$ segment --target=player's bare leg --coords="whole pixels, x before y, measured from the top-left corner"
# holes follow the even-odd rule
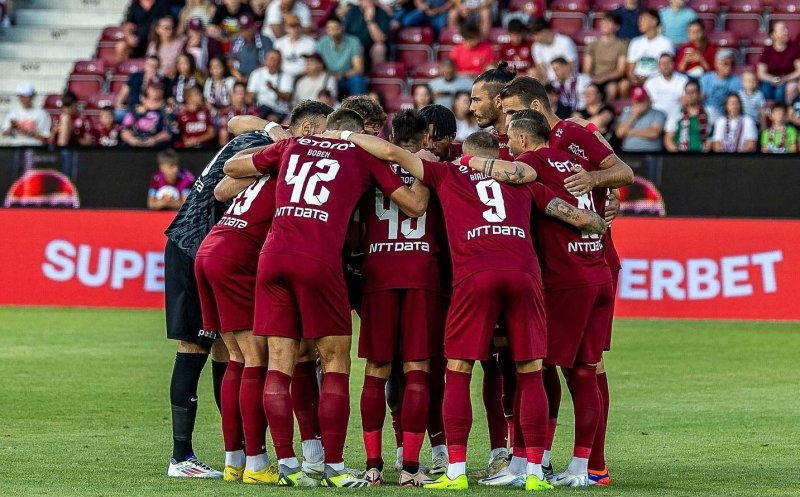
[[[324,471],[323,450],[318,418],[319,386],[317,375],[317,351],[313,342],[309,340],[301,340],[291,386],[292,406],[298,425],[301,437],[303,457],[302,469],[305,473],[315,477],[321,477]]]
[[[237,341],[234,333],[225,333],[220,336],[229,357],[228,366],[222,382],[220,395],[221,407],[222,430],[225,454],[225,466],[223,472],[223,478],[227,481],[241,480],[245,465],[245,455],[243,443],[243,431],[242,418],[240,410],[240,389],[244,366],[244,357]],[[216,342],[212,349],[217,347]]]
[[[425,435],[427,424],[430,399],[430,361],[426,360],[403,362],[403,368],[405,383],[401,413],[403,432],[403,454],[402,469],[399,482],[401,486],[410,487],[422,486],[434,482],[423,471],[419,461],[420,451]]]
[[[597,381],[601,404],[600,417],[589,460],[589,472],[590,484],[605,485],[610,485],[610,477],[605,459],[605,441],[609,411],[609,395],[608,382],[603,360],[601,357],[601,361],[597,365]]]
[[[368,360],[365,369],[365,376],[360,401],[360,407],[362,423],[362,432],[366,455],[366,471],[364,477],[372,485],[378,485],[383,483],[384,461],[382,455],[382,431],[384,423],[387,400],[385,391],[387,382],[392,372],[392,363],[382,363]]]

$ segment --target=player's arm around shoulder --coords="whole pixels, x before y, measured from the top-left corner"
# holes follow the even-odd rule
[[[424,170],[422,164],[422,160],[414,154],[403,149],[378,137],[362,133],[354,133],[347,131],[327,131],[322,135],[327,137],[348,140],[363,149],[371,155],[379,159],[395,163],[419,180],[423,180]]]
[[[270,137],[276,142],[288,138],[292,136],[290,131],[282,128],[279,124],[265,120],[257,116],[247,115],[240,115],[232,117],[228,122],[227,127],[229,132],[235,136],[239,135],[246,132],[257,131],[266,131]]]
[[[424,215],[427,209],[430,196],[430,190],[419,179],[415,179],[410,187],[404,186],[396,190],[390,195],[390,199],[409,217],[420,217]]]
[[[226,175],[222,179],[216,186],[214,190],[214,195],[216,200],[223,203],[235,197],[244,190],[256,181],[256,177],[234,178]]]
[[[465,165],[484,174],[488,177],[492,178],[499,182],[513,184],[523,184],[535,181],[537,177],[537,173],[535,169],[526,163],[519,161],[509,161],[498,159],[490,159],[474,156],[464,155],[459,159],[460,165]]]
[[[547,205],[544,212],[549,216],[556,218],[579,229],[584,232],[592,234],[601,234],[605,233],[607,226],[606,222],[596,213],[589,210],[578,208],[560,198],[554,197]]]

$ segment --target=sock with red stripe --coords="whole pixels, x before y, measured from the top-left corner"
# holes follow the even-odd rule
[[[607,376],[605,372],[597,374],[598,391],[601,403],[600,417],[597,428],[588,465],[589,469],[595,471],[604,471],[606,467],[605,455],[604,451],[609,409],[609,394]]]
[[[275,370],[267,370],[263,396],[263,406],[278,460],[295,458],[293,442],[294,418],[292,408],[292,402],[290,394],[291,377],[286,373]]]
[[[413,474],[417,473],[419,469],[419,460],[420,450],[425,436],[430,398],[429,375],[426,371],[413,370],[405,373],[405,385],[402,409],[403,441],[403,469]]]
[[[432,448],[445,446],[447,442],[445,436],[442,412],[445,385],[444,381],[445,377],[445,368],[446,364],[444,358],[433,358],[430,363],[430,398],[427,430],[430,444]]]
[[[343,463],[343,451],[347,433],[347,429],[350,413],[349,390],[349,374],[337,372],[326,372],[323,378],[319,406],[319,419],[326,464],[338,464]]]
[[[575,436],[573,458],[568,470],[575,473],[586,472],[588,468],[588,459],[590,455],[599,420],[601,408],[597,380],[596,367],[584,364],[580,364],[570,370],[567,384],[573,399],[575,424]]]
[[[483,401],[486,412],[489,436],[490,447],[492,450],[507,447],[508,428],[503,410],[502,396],[503,388],[503,379],[499,363],[491,358],[489,360],[481,362],[484,371],[482,390]]]
[[[541,370],[536,372],[518,373],[517,377],[518,381],[517,387],[521,392],[520,396],[519,423],[525,443],[525,450],[527,462],[527,474],[533,474],[540,478],[543,478],[541,466],[546,432],[548,424],[548,412],[547,399],[544,387]]]
[[[466,451],[469,434],[473,419],[470,392],[471,373],[457,372],[447,368],[443,409],[444,426],[448,443],[449,464],[447,474],[449,478],[454,479],[460,475],[465,474]]]
[[[384,422],[386,407],[385,385],[387,380],[375,376],[365,375],[361,394],[360,403],[363,437],[367,461],[365,467],[383,470],[384,462],[382,456],[382,430]]]
[[[321,461],[321,450],[316,454],[306,454],[306,448],[312,446],[322,446],[319,442],[320,434],[318,415],[319,387],[315,361],[305,361],[296,364],[291,383],[291,390],[292,408],[296,418],[303,446],[304,456],[317,456],[315,457],[306,457],[306,460]]]
[[[223,439],[226,455],[226,459],[233,459],[233,454],[228,454],[239,452],[243,449],[242,442],[243,436],[242,419],[239,406],[240,387],[242,379],[242,372],[244,368],[244,364],[240,362],[230,361],[227,365],[226,371],[221,382],[220,389],[221,414]]]
[[[550,454],[556,429],[561,399],[561,384],[556,366],[551,365],[546,367],[542,371],[542,376],[548,403],[548,423],[545,440],[543,460],[542,464],[546,467],[550,467]]]
[[[246,455],[253,457],[266,453],[266,434],[267,424],[263,401],[264,387],[267,367],[259,366],[257,367],[245,367],[242,374],[242,379],[240,388],[239,405],[241,411],[244,434]]]

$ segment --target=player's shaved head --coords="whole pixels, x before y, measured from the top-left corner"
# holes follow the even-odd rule
[[[513,100],[521,107],[526,109],[531,108],[534,102],[538,103],[544,111],[551,112],[550,102],[545,87],[541,82],[534,78],[525,76],[523,77],[518,77],[504,86],[500,93],[500,97],[503,101],[504,107],[504,112],[508,113],[505,107],[507,102]],[[513,109],[514,111],[523,109]]]
[[[509,128],[509,134],[513,133],[518,134],[523,133],[528,135],[533,144],[540,145],[547,143],[550,133],[550,128],[546,118],[542,113],[532,110],[522,110],[514,113],[511,117]]]
[[[326,118],[335,111],[329,106],[320,102],[309,100],[304,100],[295,106],[291,114],[289,126],[293,135],[298,136],[306,134],[312,134],[324,131],[326,126]]]
[[[387,117],[385,112],[382,107],[369,97],[365,95],[351,96],[344,99],[341,104],[340,108],[355,111],[361,116],[364,122],[364,130],[368,133],[377,135],[385,123]]]
[[[484,131],[478,131],[469,135],[462,144],[462,148],[465,155],[471,155],[488,159],[495,159],[499,158],[499,142],[496,136],[491,133]]]
[[[417,111],[409,109],[399,111],[392,120],[392,136],[393,143],[401,147],[408,148],[413,148],[418,150],[423,148],[425,136],[428,130],[428,123]]]
[[[353,110],[345,109],[339,109],[331,113],[327,118],[327,129],[332,130],[358,132],[362,132],[364,128],[364,122],[362,116]]]

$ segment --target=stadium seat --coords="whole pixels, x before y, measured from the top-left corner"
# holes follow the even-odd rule
[[[106,73],[105,61],[97,59],[98,60],[79,60],[75,61],[72,72],[73,74],[86,75],[93,75],[105,77]]]
[[[116,93],[95,93],[87,98],[85,102],[85,110],[88,112],[94,111],[98,111],[102,108],[108,106],[113,106],[116,99]]]
[[[651,8],[658,10],[665,7],[669,6],[669,0],[645,0],[645,2],[643,2],[646,7]]]
[[[532,9],[534,12],[534,16],[538,18],[544,17],[547,12],[547,6],[544,0],[510,0],[508,3],[508,12],[528,12]]]
[[[707,33],[709,33],[717,29],[720,13],[720,5],[718,0],[694,0],[689,4],[696,12],[698,20],[700,20],[703,24]]]
[[[448,58],[455,47],[454,45],[440,45],[436,51],[436,55],[435,59],[438,61],[442,61]]]
[[[779,0],[774,2],[773,13],[776,14],[795,14],[795,19],[798,19],[797,15],[800,14],[800,0]]]
[[[432,28],[428,26],[423,27],[409,28],[405,28],[399,31],[396,37],[396,41],[398,45],[415,45],[422,44],[431,45],[434,40],[434,33]]]
[[[385,96],[387,104],[387,112],[391,113],[395,113],[401,110],[406,109],[413,109],[414,105],[413,101],[413,97],[409,95],[397,95],[396,97],[390,98]]]
[[[402,63],[396,62],[388,62],[373,66],[370,76],[370,89],[382,94],[387,102],[391,101],[404,93],[406,88],[405,78],[406,74],[406,68]]]
[[[593,5],[592,10],[595,15],[600,14],[611,11],[615,9],[623,4],[623,0],[595,0]]]
[[[578,47],[585,47],[591,43],[597,40],[601,35],[600,31],[592,29],[590,30],[583,30],[577,33],[573,38],[574,41]]]
[[[72,92],[82,101],[86,100],[92,95],[100,92],[104,82],[104,78],[94,75],[86,75],[71,73],[67,83],[67,89]]]
[[[739,44],[739,39],[736,34],[728,31],[714,31],[706,33],[710,43],[721,47],[737,49]]]
[[[122,39],[124,35],[123,29],[119,26],[109,26],[104,28],[101,35],[99,42],[116,42]]]
[[[389,78],[404,79],[406,74],[406,68],[404,64],[399,62],[388,62],[384,63],[373,65],[370,76],[374,78]]]
[[[98,43],[95,53],[95,58],[102,60],[106,63],[110,64],[116,62],[116,42],[102,42],[102,41]]]
[[[62,104],[62,94],[49,94],[45,97],[42,108],[51,115],[51,117],[59,114],[61,110]]]
[[[768,34],[762,31],[761,32],[756,33],[747,40],[747,46],[744,50],[744,58],[745,64],[749,65],[756,66],[760,59],[765,47],[772,44]]]
[[[312,21],[312,26],[322,27],[324,23],[330,15],[335,6],[335,4],[329,0],[302,0],[308,7],[311,13]]]
[[[550,23],[553,30],[559,33],[566,35],[573,38],[577,33],[585,28],[587,23],[587,17],[583,14],[579,13],[557,12],[553,12],[550,19]]]
[[[501,28],[492,28],[488,34],[488,38],[490,42],[494,45],[499,45],[510,42],[510,35],[505,29]]]
[[[396,53],[396,59],[400,62],[404,63],[407,67],[414,67],[418,65],[423,64],[431,60],[433,55],[433,51],[432,46],[434,38],[434,34],[432,28],[426,26],[418,28],[407,28],[402,30],[397,34]]]
[[[446,28],[441,31],[439,35],[438,42],[441,45],[446,45],[453,46],[462,43],[463,39],[460,34],[459,28],[454,28]]]
[[[114,72],[115,75],[123,75],[127,76],[129,75],[143,70],[145,61],[144,59],[130,59],[116,65]]]
[[[740,75],[747,71],[755,71],[756,69],[754,65],[738,65],[734,67],[734,74]]]
[[[745,64],[747,65],[756,66],[760,60],[762,53],[763,55],[764,48],[760,46],[758,47],[753,46],[745,49]]]
[[[430,61],[413,67],[411,75],[412,79],[412,84],[417,84],[424,83],[434,78],[438,77],[440,73],[438,61]]]
[[[746,40],[754,33],[760,30],[763,23],[761,13],[763,10],[760,0],[731,0],[729,7],[729,11],[725,18],[724,29],[732,32],[736,34],[740,40]]]

